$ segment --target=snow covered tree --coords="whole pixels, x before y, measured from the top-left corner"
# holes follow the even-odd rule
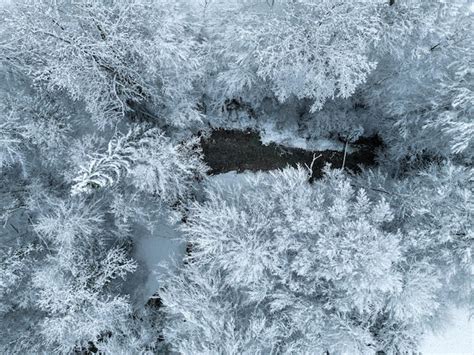
[[[396,353],[411,351],[425,332],[444,326],[447,318],[445,312],[448,307],[455,305],[473,309],[472,288],[472,268],[474,264],[472,257],[474,237],[473,233],[472,216],[474,209],[472,202],[472,169],[456,165],[451,162],[445,162],[438,164],[433,164],[419,171],[412,171],[401,177],[395,177],[379,171],[367,171],[353,182],[357,185],[367,187],[370,195],[378,195],[382,193],[393,208],[394,219],[386,228],[401,230],[405,235],[400,244],[403,256],[399,266],[403,270],[402,291],[391,296],[385,311],[385,315],[378,320],[378,336],[384,344],[384,348]]]
[[[194,182],[202,178],[207,169],[205,165],[201,160],[201,153],[198,139],[193,138],[179,144],[173,143],[171,139],[165,136],[159,129],[139,125],[130,129],[126,135],[114,138],[109,142],[107,152],[93,156],[88,166],[83,166],[81,174],[75,178],[72,193],[77,194],[105,187],[111,187],[115,185],[121,180],[127,177],[131,184],[144,193],[158,195],[162,201],[173,203],[186,195]]]
[[[4,20],[0,32],[2,55],[1,60],[11,67],[26,73],[39,85],[55,92],[66,91],[73,99],[82,101],[99,127],[115,124],[126,113],[136,109],[146,112],[146,107],[139,104],[148,104],[156,108],[153,115],[172,125],[185,125],[191,120],[199,119],[199,115],[195,109],[192,94],[193,82],[199,75],[198,61],[195,50],[196,44],[188,30],[186,20],[177,8],[176,2],[139,0],[129,1],[118,0],[110,1],[55,1],[45,0],[37,1],[21,0],[1,9]]]
[[[57,96],[42,90],[36,90],[28,87],[28,82],[23,76],[19,75],[15,77],[15,83],[7,88],[0,88],[0,115],[2,123],[0,129],[0,164],[6,172],[8,168],[21,167],[24,176],[44,174],[48,169],[53,174],[63,171],[69,162],[67,158],[67,147],[71,136],[76,135],[80,125],[87,123],[79,121],[85,117],[71,101],[64,97]]]
[[[24,159],[23,157],[21,144],[23,139],[23,133],[21,129],[14,124],[14,120],[4,120],[0,125],[0,168],[4,166],[8,166],[13,164]]]
[[[65,265],[61,265],[66,261],[54,259],[64,257],[59,255],[51,258],[42,268],[35,273],[33,284],[38,290],[38,298],[36,302],[40,310],[46,312],[46,316],[40,325],[46,347],[61,353],[66,353],[78,348],[87,348],[89,342],[96,342],[126,322],[131,313],[131,308],[127,296],[115,295],[106,291],[106,287],[111,280],[117,277],[123,277],[129,272],[133,271],[135,266],[132,262],[128,260],[123,252],[117,249],[112,249],[104,255],[95,252],[97,259],[92,262],[79,255]]]
[[[379,0],[355,1],[331,0],[156,0],[19,0],[0,7],[0,353],[60,353],[97,352],[106,354],[175,352],[187,354],[372,353],[379,350],[391,355],[415,352],[422,336],[442,321],[451,302],[473,309],[472,248],[474,239],[472,222],[473,142],[472,106],[473,6],[466,0],[445,1]],[[245,181],[231,184],[207,177],[199,137],[213,127],[253,129],[277,134],[291,144],[336,137],[345,143],[366,134],[378,134],[383,140],[377,168],[352,177],[339,170],[326,169],[322,180],[314,180],[303,167],[250,175]],[[147,266],[139,256],[142,238],[177,232],[161,222],[167,217],[177,222],[187,244],[187,257],[159,281],[160,306],[154,309],[137,300]]]
[[[474,58],[472,8],[470,2],[462,0],[449,2],[441,1],[420,2],[398,1],[387,10],[384,35],[374,52],[380,64],[363,89],[365,101],[375,115],[380,117],[379,132],[387,143],[392,157],[398,160],[425,154],[447,157],[456,154],[472,159],[472,148],[473,126],[471,118],[473,114],[473,102],[472,58]]]
[[[90,243],[94,236],[100,232],[104,219],[103,213],[97,204],[87,203],[85,200],[77,199],[64,200],[51,198],[46,201],[42,201],[41,212],[34,227],[35,231],[46,241],[59,248],[64,248],[64,250],[70,250],[75,246],[78,241],[85,244]],[[61,254],[64,251],[60,249]]]
[[[375,318],[386,306],[388,296],[400,291],[402,275],[396,266],[401,257],[400,234],[385,231],[384,225],[392,220],[392,212],[384,199],[370,200],[364,190],[354,191],[348,178],[339,171],[326,170],[326,176],[321,182],[309,183],[307,170],[289,168],[284,170],[267,174],[259,173],[249,178],[244,184],[230,187],[210,184],[206,190],[206,202],[193,204],[186,223],[182,228],[192,249],[191,256],[181,273],[164,285],[160,294],[170,321],[165,330],[165,337],[176,351],[186,353],[226,352],[237,353],[251,349],[272,352],[336,352],[348,351],[365,352],[378,349],[380,344],[369,330]]]
[[[212,3],[208,6],[207,13],[211,13],[208,20],[211,53],[217,60],[219,71],[213,74],[217,79],[217,85],[209,91],[215,96],[230,99],[241,96],[257,104],[266,96],[274,96],[281,102],[294,98],[312,100],[311,111],[319,110],[327,100],[337,97],[346,98],[353,94],[356,88],[366,81],[367,76],[375,67],[376,63],[369,58],[371,44],[376,43],[381,34],[380,9],[386,1],[349,2],[335,0],[325,1],[299,0],[297,1],[278,1],[270,7],[263,1]]]
[[[431,267],[436,269],[444,286],[443,291],[450,295],[444,298],[455,299],[464,303],[472,302],[471,298],[471,269],[473,264],[472,251],[474,238],[473,231],[472,215],[474,208],[472,201],[472,190],[473,172],[472,168],[457,165],[452,162],[445,162],[438,164],[433,164],[420,171],[413,171],[400,179],[396,179],[379,171],[368,171],[357,179],[359,185],[370,187],[372,192],[383,191],[387,199],[394,208],[395,217],[392,228],[401,229],[407,236],[402,245],[406,252],[413,260],[426,263]]]
[[[108,231],[104,230],[105,222],[96,204],[82,200],[72,199],[66,202],[45,201],[47,208],[43,207],[42,211],[35,226],[35,230],[49,247],[50,252],[33,276],[32,284],[37,294],[35,304],[45,315],[39,325],[45,347],[63,353],[87,347],[90,342],[97,342],[120,327],[131,315],[132,310],[127,295],[120,293],[120,284],[113,283],[116,279],[125,277],[136,269],[136,263],[128,257],[126,251],[118,246],[109,246],[104,236]]]
[[[365,353],[382,350],[390,355],[416,351],[424,334],[446,321],[446,311],[450,304],[472,305],[472,206],[469,185],[473,175],[470,169],[446,163],[396,181],[374,170],[351,180],[339,171],[327,171],[324,179],[310,184],[305,169],[287,169],[280,172],[258,173],[248,178],[242,183],[222,184],[210,182],[206,190],[206,201],[192,205],[186,223],[182,228],[192,249],[186,265],[164,284],[160,292],[168,319],[164,332],[166,340],[178,352],[189,353],[223,352],[227,353],[254,352],[284,353],[293,352]]]
[[[41,351],[41,338],[37,326],[42,316],[40,312],[33,307],[35,296],[31,289],[31,279],[33,271],[38,265],[38,257],[41,252],[41,247],[32,244],[29,244],[12,249],[2,245],[0,249],[0,313],[2,321],[0,325],[0,351],[3,353],[20,353],[28,349],[30,351]]]
[[[163,317],[159,310],[147,308],[137,311],[123,323],[120,325],[120,329],[116,329],[114,333],[110,336],[105,338],[100,342],[94,344],[98,351],[105,354],[133,354],[140,353],[148,354],[167,353],[167,345],[162,340],[162,335]]]

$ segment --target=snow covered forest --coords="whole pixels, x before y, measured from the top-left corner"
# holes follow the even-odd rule
[[[474,354],[474,329],[468,319],[474,316],[473,211],[474,159],[474,5],[468,0],[10,0],[0,2],[0,354],[394,354],[427,354],[425,340],[450,331],[454,312],[466,321],[456,327],[462,334],[450,354]]]

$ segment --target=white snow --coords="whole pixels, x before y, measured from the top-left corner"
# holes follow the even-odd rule
[[[306,150],[319,151],[333,150],[334,151],[344,151],[344,143],[339,141],[322,138],[318,139],[308,139],[301,137],[299,137],[297,133],[288,129],[284,130],[276,128],[273,122],[265,122],[260,129],[261,140],[264,145],[274,143],[288,147],[294,148],[298,148]],[[347,152],[349,153],[353,152],[353,148],[347,147]]]
[[[238,185],[242,185],[246,183],[248,177],[255,175],[255,172],[249,171],[239,172],[233,171],[231,171],[226,173],[210,176],[209,179],[214,181],[222,186]]]
[[[137,239],[135,247],[134,256],[141,266],[145,268],[146,275],[142,281],[144,285],[137,286],[141,289],[137,302],[145,304],[158,289],[159,285],[159,281],[167,267],[172,267],[181,261],[185,254],[185,243],[180,237],[180,232],[175,229],[168,221],[166,217],[162,217],[157,223],[153,233],[145,235]]]
[[[437,334],[433,333],[426,336],[420,348],[421,354],[426,355],[433,355],[437,354],[450,355],[474,355],[474,324],[473,319],[469,320],[469,309],[462,309],[454,308],[450,310],[451,318],[445,329]]]

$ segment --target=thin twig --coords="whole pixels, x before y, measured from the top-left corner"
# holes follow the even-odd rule
[[[319,154],[316,158],[316,152],[315,154],[314,152],[312,161],[309,167],[308,166],[305,162],[305,167],[309,170],[310,176],[311,178],[313,174],[313,167],[315,162],[318,158],[322,157],[322,154]]]
[[[20,234],[18,229],[10,222],[9,225],[18,233],[16,234]]]
[[[366,189],[367,189],[378,192],[384,193],[390,195],[396,194],[394,195],[399,195],[399,194],[386,191],[386,190],[370,187],[364,186],[360,184],[353,183],[352,185],[355,187]]]
[[[344,153],[343,160],[341,170],[344,170],[346,161],[347,149],[348,144],[348,140],[347,139],[345,140]]]

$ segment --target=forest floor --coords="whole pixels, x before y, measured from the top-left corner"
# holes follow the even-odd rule
[[[322,169],[328,163],[335,168],[342,167],[344,159],[344,152],[335,150],[313,151],[288,147],[273,143],[266,145],[262,143],[260,136],[257,132],[251,131],[227,130],[219,129],[213,131],[210,136],[202,138],[202,145],[205,163],[210,167],[210,174],[214,175],[234,171],[240,172],[245,171],[265,171],[282,168],[299,164],[310,167],[314,156],[316,159],[312,167],[314,179],[322,177]],[[346,169],[356,172],[360,170],[360,165],[367,166],[375,165],[375,160],[378,149],[382,148],[382,142],[376,135],[371,137],[364,137],[353,143],[348,145],[345,164]]]
[[[169,269],[173,269],[184,257],[186,249],[186,245],[183,241],[180,231],[175,228],[168,220],[169,215],[164,215],[156,222],[152,231],[143,230],[139,233],[133,253],[135,259],[140,266],[133,278],[137,281],[130,284],[131,293],[136,304],[141,305],[148,303],[150,306],[157,300],[153,297],[159,288],[159,279],[165,276]]]

